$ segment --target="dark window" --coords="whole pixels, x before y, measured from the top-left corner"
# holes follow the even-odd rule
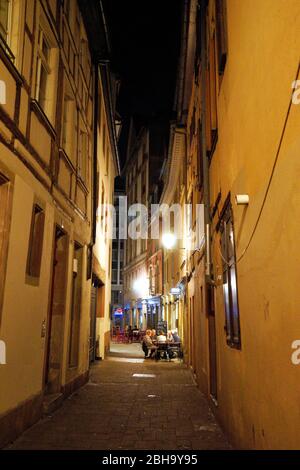
[[[0,3],[0,33],[5,42],[7,42],[9,34],[9,29],[10,9],[10,1],[8,0],[2,0]]]
[[[113,269],[112,272],[112,281],[111,279],[112,284],[117,284],[118,280],[118,271],[117,269]]]
[[[218,133],[217,98],[217,79],[216,56],[216,47],[215,34],[213,34],[209,41],[208,62],[208,68],[206,76],[206,89],[207,111],[206,117],[207,117],[206,127],[207,133],[207,149],[208,157],[211,159],[215,149],[218,137]]]
[[[198,179],[199,183],[199,187],[202,188],[203,184],[203,160],[202,141],[202,131],[203,133],[201,121],[199,119],[198,128],[198,171],[199,175]]]
[[[112,264],[112,269],[116,269],[117,271],[118,267],[118,261],[113,261]]]
[[[29,244],[27,263],[27,274],[32,277],[39,278],[40,276],[41,262],[43,246],[44,231],[44,227],[45,217],[44,212],[38,205],[34,205],[31,224],[31,230]]]
[[[236,260],[235,248],[234,229],[231,203],[228,202],[224,212],[221,223],[221,247],[223,263],[223,289],[226,320],[226,324],[227,342],[230,346],[240,348],[241,344],[240,331],[237,279]]]
[[[224,73],[226,63],[227,59],[228,48],[227,31],[227,19],[226,4],[226,0],[216,0],[216,17],[217,39],[218,61],[218,69],[220,75]]]
[[[112,291],[112,302],[113,304],[117,304],[121,303],[119,301],[119,291]]]

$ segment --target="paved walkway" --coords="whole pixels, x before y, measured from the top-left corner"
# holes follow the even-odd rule
[[[51,416],[44,419],[27,431],[13,444],[7,448],[14,449],[26,449],[75,450],[90,449],[94,450],[143,449],[147,450],[224,449],[230,448],[204,398],[198,389],[189,370],[179,362],[157,362],[142,359],[138,345],[118,345],[113,347],[113,352],[110,358],[94,366],[91,371],[91,378],[89,383],[64,402],[63,406]],[[127,348],[126,354],[129,358],[121,358]]]

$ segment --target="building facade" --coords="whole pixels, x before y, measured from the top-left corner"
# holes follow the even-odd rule
[[[124,239],[121,239],[120,234],[120,198],[125,198],[125,190],[121,181],[118,185],[115,185],[114,199],[115,217],[115,237],[112,242],[112,270],[111,291],[112,289],[111,297],[111,315],[112,325],[116,326],[118,325],[122,328],[124,328],[124,305],[123,282],[124,254],[124,248],[125,244]]]
[[[90,346],[92,355],[92,345],[94,344],[94,356],[103,359],[109,351],[111,322],[111,293],[112,271],[112,250],[114,218],[110,208],[114,205],[114,184],[116,176],[120,173],[117,143],[117,131],[118,121],[116,117],[114,105],[118,88],[117,82],[111,75],[108,64],[99,66],[98,70],[99,76],[97,93],[98,99],[96,108],[97,120],[97,133],[96,138],[97,146],[95,150],[96,160],[94,171],[96,188],[94,199],[95,220],[94,227],[94,244],[91,256],[92,262],[92,278],[93,276],[91,307],[91,333]]]
[[[163,164],[166,157],[166,138],[164,125],[159,121],[140,128],[139,132],[134,132],[133,125],[129,137],[128,156],[125,168],[127,205],[130,210],[128,220],[128,236],[125,247],[124,288],[126,316],[129,325],[136,326],[142,329],[148,327],[155,328],[162,315],[161,301],[162,287],[162,256],[160,240],[151,240],[151,206],[159,203],[161,191],[160,177]],[[133,206],[138,203],[144,206],[144,213],[140,214]],[[131,228],[137,228],[135,237],[131,237]],[[140,223],[135,222],[140,218]]]
[[[298,335],[297,306],[299,295],[296,282],[298,259],[297,239],[299,186],[298,182],[299,164],[298,160],[300,109],[293,95],[299,75],[299,1],[280,2],[260,1],[211,0],[198,2],[185,2],[185,20],[182,33],[185,69],[179,75],[183,80],[181,106],[182,115],[177,118],[186,130],[186,203],[204,205],[205,246],[186,254],[186,297],[184,318],[185,358],[195,373],[200,387],[211,401],[216,414],[237,448],[278,449],[299,449],[298,425],[300,409],[297,395],[298,367],[292,359],[294,343]],[[191,227],[196,222],[192,210]]]
[[[144,301],[149,295],[149,283],[147,273],[147,229],[139,227],[141,235],[135,239],[128,234],[125,244],[124,277],[124,294],[125,324],[138,327],[142,329],[146,328],[147,320],[147,309]],[[148,209],[149,180],[149,135],[146,128],[142,127],[140,130],[136,131],[132,121],[129,135],[127,161],[124,172],[126,183],[127,208],[137,203],[144,204]],[[128,230],[130,225],[135,214],[131,217],[128,213]]]
[[[0,258],[0,332],[1,344],[5,344],[6,360],[0,367],[0,446],[11,440],[41,417],[42,410],[69,395],[76,388],[87,381],[89,364],[91,286],[92,272],[92,248],[96,242],[96,207],[93,201],[101,174],[107,185],[107,198],[111,200],[113,188],[112,181],[118,170],[115,149],[108,154],[110,176],[104,172],[101,150],[96,144],[96,134],[98,114],[96,90],[108,95],[103,73],[108,80],[109,70],[101,71],[98,65],[101,56],[108,56],[108,40],[105,32],[103,16],[98,3],[94,1],[91,15],[85,7],[85,2],[13,0],[1,3],[0,36],[0,75],[2,91],[0,111],[0,191],[1,195]],[[108,118],[112,122],[110,105]],[[99,171],[95,173],[97,158]],[[110,293],[109,279],[106,284]]]

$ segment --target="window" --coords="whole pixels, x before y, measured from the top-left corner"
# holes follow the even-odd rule
[[[38,38],[37,74],[36,81],[36,99],[45,113],[47,109],[47,90],[49,79],[51,72],[51,60],[50,62],[51,54],[51,47],[49,41],[46,36],[43,30],[40,27]]]
[[[240,348],[241,343],[240,334],[239,308],[238,301],[237,275],[236,268],[235,242],[234,237],[234,231],[232,209],[230,202],[227,202],[221,221],[221,248],[223,264],[223,290],[225,309],[226,323],[227,343],[233,347]]]
[[[208,61],[208,68],[206,76],[206,82],[207,115],[206,113],[207,120],[206,124],[207,136],[207,150],[209,158],[211,159],[213,155],[216,145],[218,137],[217,99],[217,77],[216,54],[216,48],[215,31],[213,31],[210,36],[209,42]]]
[[[71,9],[71,0],[65,0],[64,5],[64,10],[67,17],[70,15]]]
[[[21,34],[21,19],[22,15],[23,7],[21,0],[0,0],[0,41],[1,45],[9,58],[19,69],[21,72],[22,56],[20,48],[22,41]]]
[[[84,72],[84,74],[87,74],[87,72],[90,72],[89,53],[89,47],[87,39],[84,37],[81,38],[80,47],[80,64]]]
[[[44,230],[45,215],[43,210],[39,205],[35,204],[33,210],[31,225],[27,263],[27,275],[36,278],[40,277],[41,262],[43,246]]]
[[[101,229],[103,232],[104,228],[104,223],[105,209],[104,205],[105,197],[105,189],[103,183],[102,183],[101,200],[101,205],[100,209],[101,217]]]
[[[76,105],[75,100],[73,96],[70,92],[68,86],[64,96],[63,111],[62,136],[62,147],[76,168],[77,150],[77,134],[78,130],[77,113]]]
[[[216,0],[216,17],[217,39],[218,63],[218,71],[221,76],[224,72],[227,59],[228,48],[227,33],[227,17],[226,4],[226,0]]]
[[[117,284],[118,280],[118,270],[112,269],[112,284]]]
[[[10,21],[11,23],[11,10],[12,4],[11,0],[0,0],[0,34],[5,43],[9,44]]]
[[[89,149],[89,141],[87,132],[85,132],[81,130],[80,133],[79,149],[78,162],[78,171],[79,175],[84,182],[87,183],[88,181],[88,171]]]
[[[119,291],[112,291],[112,303],[116,305],[120,304],[119,303]]]

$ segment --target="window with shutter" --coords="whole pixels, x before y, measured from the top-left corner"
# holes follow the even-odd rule
[[[221,247],[223,266],[223,292],[225,309],[226,323],[227,342],[231,347],[241,348],[240,326],[237,278],[235,244],[232,208],[230,202],[227,202],[221,221]]]
[[[224,73],[226,63],[227,59],[228,50],[227,29],[227,17],[226,4],[226,0],[216,0],[216,17],[217,39],[218,61],[218,69],[220,75]]]

